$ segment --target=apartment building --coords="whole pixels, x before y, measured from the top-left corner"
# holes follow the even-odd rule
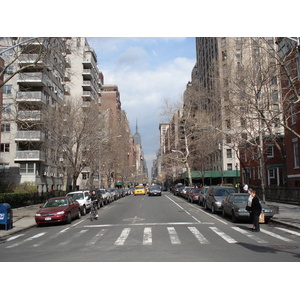
[[[5,164],[7,171],[5,175],[7,179],[16,183],[23,182],[35,182],[38,186],[38,190],[40,193],[48,191],[50,189],[56,189],[60,190],[62,186],[62,176],[56,166],[54,159],[55,145],[51,145],[47,142],[47,136],[42,125],[42,113],[43,107],[48,106],[57,107],[63,103],[64,91],[65,55],[64,57],[65,49],[62,38],[1,38],[1,45],[6,44],[8,51],[5,51],[2,55],[6,68],[4,79],[10,78],[3,87],[3,107],[2,111],[3,117],[2,127],[1,154],[1,164]]]
[[[83,110],[90,108],[92,104],[93,107],[98,107],[100,112],[101,98],[101,87],[103,83],[103,75],[98,68],[98,61],[97,56],[93,48],[89,44],[85,37],[74,37],[65,39],[66,47],[66,66],[64,76],[64,96],[66,101],[72,101],[76,105],[80,105]],[[92,178],[91,170],[89,166],[86,166],[82,171],[77,180],[76,187],[78,189],[88,188],[90,185],[99,186],[99,182],[94,182],[99,180],[98,175]],[[71,180],[70,178],[65,178],[66,185],[65,189],[70,189],[69,185]]]
[[[253,139],[265,130],[265,123],[256,116],[262,111],[266,114],[271,114],[275,111],[280,111],[281,100],[279,90],[279,83],[276,76],[276,68],[274,55],[275,43],[274,38],[208,37],[198,37],[196,41],[196,64],[192,74],[192,84],[199,93],[198,109],[211,114],[211,127],[220,133],[209,156],[210,167],[206,167],[206,171],[214,171],[215,181],[219,183],[221,179],[224,183],[236,183],[236,170],[240,170],[238,155],[238,145],[241,139],[246,140]],[[282,129],[272,122],[273,131],[277,134],[282,134]],[[243,180],[247,181],[246,169],[241,171],[244,173]]]
[[[291,187],[300,187],[300,163],[299,159],[300,155],[300,121],[299,117],[300,107],[299,103],[300,85],[300,53],[299,38],[278,38],[277,40],[279,57],[280,57],[282,63],[280,73],[281,90],[284,104],[285,104],[285,115],[286,125],[285,132],[286,162],[286,168],[288,185]]]

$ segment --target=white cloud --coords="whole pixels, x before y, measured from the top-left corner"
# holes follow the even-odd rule
[[[98,50],[100,54],[99,61],[99,69],[104,73],[104,80],[106,84],[117,84],[121,97],[122,108],[126,111],[127,117],[131,126],[132,133],[135,133],[135,127],[136,119],[138,120],[139,132],[142,138],[142,144],[149,171],[152,166],[152,160],[156,158],[156,153],[159,146],[159,124],[161,121],[159,115],[161,108],[163,99],[167,98],[171,101],[177,101],[182,95],[186,87],[187,82],[191,79],[191,73],[195,63],[195,59],[190,56],[185,57],[187,46],[184,38],[109,38],[105,39],[99,39],[105,44],[101,43],[102,52]],[[99,41],[93,39],[91,46],[99,45]],[[105,52],[110,49],[110,53]]]

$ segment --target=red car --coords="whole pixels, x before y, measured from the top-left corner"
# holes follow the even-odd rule
[[[188,202],[189,200],[192,204],[194,201],[198,203],[200,190],[199,188],[194,188],[190,190],[188,194]]]
[[[40,224],[47,224],[51,223],[64,222],[71,223],[72,219],[77,218],[81,218],[80,206],[78,202],[70,197],[59,197],[55,198],[51,198],[47,200],[45,204],[41,206],[39,211],[35,215],[35,219],[37,226]]]

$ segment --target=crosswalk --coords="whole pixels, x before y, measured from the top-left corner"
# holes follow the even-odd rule
[[[105,246],[111,246],[120,247],[124,246],[128,243],[145,246],[145,247],[155,245],[155,243],[159,243],[163,241],[173,246],[179,245],[188,244],[192,241],[201,245],[206,245],[220,242],[224,242],[230,244],[237,244],[248,239],[253,243],[262,244],[274,243],[274,240],[287,243],[296,243],[295,239],[299,238],[299,232],[291,230],[283,230],[279,227],[272,230],[261,229],[261,233],[253,233],[248,229],[237,226],[230,226],[223,230],[215,226],[210,226],[204,227],[198,226],[160,226],[159,230],[155,227],[146,226],[138,231],[134,231],[132,227],[127,227],[123,228],[117,227],[108,227],[98,228],[100,227],[76,228],[68,227],[58,232],[54,233],[47,231],[40,232],[31,236],[26,236],[24,233],[10,237],[6,240],[1,242],[0,247],[4,247],[8,249],[13,249],[20,246],[28,245],[28,247],[37,248],[43,245],[50,245],[53,247],[63,247],[79,241],[86,247],[90,247],[100,245],[105,239]],[[130,242],[132,234],[132,241]]]

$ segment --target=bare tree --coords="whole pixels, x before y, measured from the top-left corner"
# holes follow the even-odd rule
[[[53,161],[56,165],[65,174],[71,174],[73,191],[76,187],[76,182],[80,174],[85,167],[90,167],[92,176],[95,169],[98,169],[99,151],[100,151],[99,146],[101,138],[101,120],[97,104],[91,103],[90,107],[82,107],[82,99],[71,99],[60,107],[56,109],[49,107],[44,111],[44,124],[48,139],[48,144],[52,145],[53,151]]]

